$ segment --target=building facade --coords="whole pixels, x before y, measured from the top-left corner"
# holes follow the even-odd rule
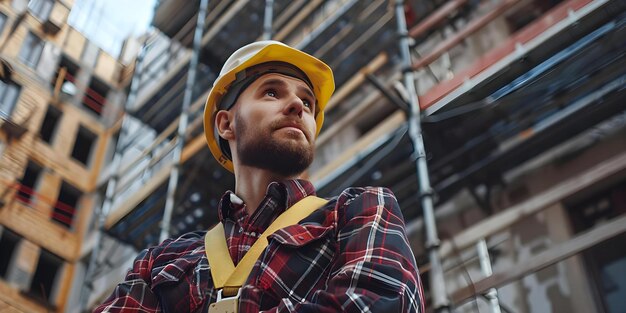
[[[99,208],[101,200],[99,176],[103,165],[111,158],[125,95],[132,68],[123,65],[114,57],[100,49],[66,23],[74,0],[16,0],[0,2],[0,53],[3,69],[0,85],[0,312],[66,312],[71,306],[70,301],[77,296],[72,286],[83,284],[77,280],[90,249],[90,239],[93,234],[93,210]]]
[[[200,1],[160,1],[152,24],[162,33],[144,46],[144,58],[137,76],[137,98],[127,108],[141,132],[129,131],[127,149],[120,149],[124,162],[109,171],[119,173],[110,213],[106,217],[101,255],[94,266],[119,274],[91,276],[91,305],[101,301],[123,277],[134,253],[119,253],[123,261],[109,265],[106,261],[119,244],[139,250],[158,243],[164,220],[170,220],[168,236],[205,229],[217,222],[216,203],[224,191],[233,188],[233,177],[214,162],[206,146],[202,128],[202,111],[206,94],[226,58],[239,47],[264,37],[279,40],[321,58],[334,69],[337,89],[326,109],[326,123],[317,140],[316,159],[308,174],[321,196],[334,196],[347,186],[377,185],[391,188],[399,200],[426,291],[429,311],[451,308],[459,312],[619,312],[624,306],[626,255],[623,250],[626,227],[626,123],[624,107],[625,47],[622,41],[626,19],[624,1],[599,0],[403,1],[210,1],[199,50],[191,49]],[[402,73],[411,70],[414,74],[432,193],[420,194],[414,149],[407,88],[403,84]],[[423,234],[429,226],[422,212],[422,197],[434,195],[436,224],[440,241],[430,243]],[[177,142],[182,140],[180,181],[176,186],[172,216],[165,209]],[[430,249],[437,249],[443,269],[444,294],[433,297]],[[176,133],[186,85],[194,95],[188,109],[189,123],[181,139]],[[410,36],[411,68],[404,68],[399,52],[399,37]],[[399,4],[409,32],[398,34],[396,9]],[[263,27],[266,12],[273,12],[269,27]],[[188,84],[189,69],[197,71],[197,79]],[[192,69],[191,59],[198,56],[199,64]]]

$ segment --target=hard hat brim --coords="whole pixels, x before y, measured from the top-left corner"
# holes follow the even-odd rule
[[[236,73],[255,65],[272,61],[277,61],[289,63],[294,65],[304,72],[312,83],[319,110],[316,117],[316,136],[319,134],[324,120],[324,109],[330,98],[335,88],[332,71],[325,63],[310,55],[285,45],[277,44],[269,44],[254,55],[228,72],[220,76],[215,82],[208,96],[204,113],[204,130],[207,143],[211,152],[217,161],[225,168],[231,172],[234,172],[232,161],[220,149],[219,144],[214,131],[215,115],[217,109],[217,105],[221,99],[226,93],[230,84],[236,79]]]

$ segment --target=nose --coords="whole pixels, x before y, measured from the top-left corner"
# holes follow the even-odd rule
[[[285,107],[284,112],[287,115],[296,115],[301,118],[303,114],[304,106],[303,100],[293,93],[288,99]]]

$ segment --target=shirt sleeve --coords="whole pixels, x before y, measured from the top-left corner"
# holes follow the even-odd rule
[[[423,291],[415,260],[406,235],[404,221],[396,198],[388,188],[369,188],[352,188],[344,191],[337,201],[337,227],[338,255],[326,289],[317,291],[309,302],[293,302],[289,299],[282,299],[279,305],[268,312],[409,312],[424,313]]]
[[[151,250],[145,249],[138,255],[134,261],[132,269],[129,270],[123,282],[117,285],[111,295],[99,306],[94,311],[94,313],[107,312],[145,312],[156,313],[161,311],[158,299],[152,291],[149,284],[150,280],[152,264],[153,260]]]

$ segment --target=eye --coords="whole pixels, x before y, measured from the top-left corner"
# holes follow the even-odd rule
[[[276,98],[277,96],[277,92],[275,90],[271,89],[270,89],[266,91],[265,90],[265,95],[269,96],[270,97]]]
[[[307,108],[311,108],[312,106],[311,102],[307,99],[302,99],[302,101],[303,105],[307,107]]]

